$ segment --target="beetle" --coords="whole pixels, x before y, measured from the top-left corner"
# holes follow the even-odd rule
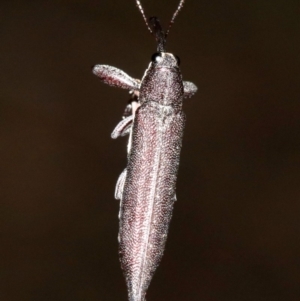
[[[134,79],[121,70],[107,65],[97,65],[93,66],[93,72],[102,82],[114,87],[130,90],[131,98],[129,104],[126,108],[123,119],[116,127],[112,133],[112,139],[129,134],[127,151],[128,155],[128,163],[126,168],[120,175],[116,185],[115,198],[120,200],[119,227],[119,250],[121,263],[128,289],[129,301],[144,301],[150,282],[163,254],[175,199],[176,182],[185,120],[185,115],[182,109],[183,100],[190,97],[196,93],[197,87],[191,82],[183,81],[179,66],[180,62],[179,58],[171,53],[166,52],[165,43],[170,29],[185,0],[181,0],[172,18],[166,34],[162,29],[158,18],[152,17],[147,20],[140,1],[136,0],[137,5],[150,32],[155,35],[157,43],[157,52],[152,55],[151,61],[141,80]]]

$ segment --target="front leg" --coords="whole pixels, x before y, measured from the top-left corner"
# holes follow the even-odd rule
[[[127,105],[123,114],[122,120],[119,123],[115,128],[111,135],[112,138],[115,139],[121,136],[124,136],[130,133],[134,118],[137,110],[140,106],[139,99],[138,100],[139,95],[138,91],[131,90],[129,93],[131,95]]]
[[[134,116],[132,115],[131,115],[127,117],[126,118],[121,120],[118,124],[113,131],[111,135],[112,138],[115,139],[121,136],[125,136],[130,133],[130,132],[132,125]]]
[[[136,79],[134,79],[120,69],[111,66],[105,65],[95,65],[93,68],[93,73],[97,76],[99,77],[102,82],[111,86],[135,91],[139,91],[140,85],[140,81]]]
[[[191,82],[187,81],[185,81],[183,82],[184,92],[184,98],[189,98],[193,96],[197,91],[198,89],[196,85]]]

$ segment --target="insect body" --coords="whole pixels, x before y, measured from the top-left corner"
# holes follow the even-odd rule
[[[165,52],[165,36],[156,18],[151,18],[152,27],[158,42],[158,52],[152,56],[152,60],[141,81],[132,78],[119,69],[105,65],[96,65],[93,71],[105,84],[131,90],[132,100],[129,108],[132,113],[120,122],[112,133],[113,138],[129,134],[128,151],[128,165],[119,178],[116,186],[115,197],[120,200],[120,222],[119,235],[120,261],[126,279],[129,296],[129,301],[144,301],[147,289],[163,254],[174,202],[176,198],[175,191],[177,174],[185,120],[185,116],[182,110],[183,99],[191,96],[198,90],[192,82],[183,82],[179,67],[179,58],[170,53]],[[173,17],[172,22],[182,5],[182,0]],[[136,1],[141,11],[144,16],[140,3]]]

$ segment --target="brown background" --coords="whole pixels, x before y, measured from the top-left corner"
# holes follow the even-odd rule
[[[179,175],[176,204],[165,255],[149,289],[147,301],[296,301],[300,300],[300,104],[299,100],[300,64],[300,1],[258,0],[188,0],[169,35],[168,49],[181,57],[183,77],[194,82],[200,87],[198,94],[184,105],[187,118]],[[133,0],[102,1],[98,0],[56,1],[2,1],[0,5],[0,161],[1,190],[0,217],[0,301],[7,301],[114,301],[127,299],[124,281],[118,262],[117,239],[119,206],[113,195],[116,179],[126,164],[126,139],[111,140],[110,134],[122,115],[128,96],[127,92],[102,85],[91,72],[91,66],[97,63],[108,64],[121,68],[133,77],[141,78],[155,48],[154,40],[147,31]],[[167,24],[178,0],[161,1],[143,0],[147,15],[157,15]]]

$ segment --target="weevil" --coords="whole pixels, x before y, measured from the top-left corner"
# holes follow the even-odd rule
[[[120,200],[119,225],[119,249],[121,266],[126,280],[129,297],[129,301],[145,301],[145,295],[155,271],[161,259],[164,250],[176,195],[176,183],[185,119],[185,115],[182,109],[184,99],[196,94],[197,88],[192,82],[183,81],[179,66],[180,62],[179,58],[171,53],[166,52],[165,44],[170,28],[183,5],[185,0],[181,0],[171,19],[169,27],[165,34],[157,17],[152,17],[147,20],[140,1],[136,0],[137,5],[150,32],[155,35],[157,43],[157,52],[152,55],[151,61],[141,80],[135,79],[119,69],[106,65],[94,65],[93,72],[103,82],[111,86],[130,90],[131,98],[130,103],[126,108],[122,121],[117,125],[112,134],[112,139],[129,134],[129,138],[127,150],[128,162],[126,169],[120,175],[116,185],[115,198]]]

